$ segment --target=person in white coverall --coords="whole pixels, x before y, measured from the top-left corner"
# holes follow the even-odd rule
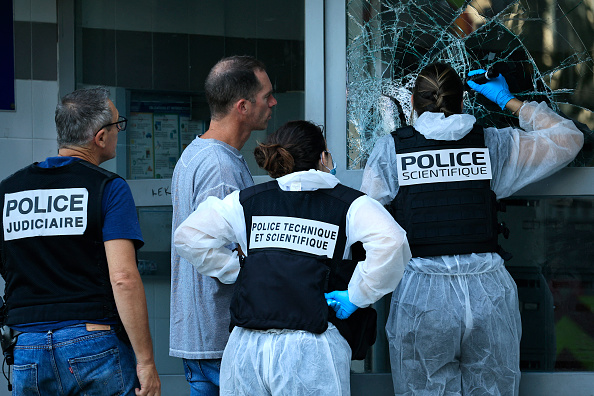
[[[330,320],[345,320],[359,308],[363,309],[395,289],[411,256],[405,232],[378,202],[353,189],[343,186],[333,174],[335,168],[320,127],[305,121],[292,121],[282,126],[255,149],[256,161],[276,180],[232,193],[223,199],[210,197],[176,229],[174,240],[177,251],[205,275],[217,278],[224,283],[237,283],[231,305],[231,324],[233,329],[223,355],[220,378],[222,395],[350,395],[351,347]],[[350,258],[351,244],[361,241],[367,257],[356,264],[346,290],[332,290],[325,287],[335,276],[333,264]],[[240,260],[237,251],[232,252],[224,247],[236,241],[246,256]]]
[[[506,269],[496,244],[496,217],[492,216],[495,199],[505,198],[527,185],[552,174],[572,161],[583,145],[583,135],[571,121],[556,114],[545,103],[521,102],[512,96],[502,74],[481,85],[469,80],[470,87],[520,118],[520,128],[477,128],[475,116],[462,113],[463,82],[448,64],[431,64],[421,71],[414,86],[412,102],[418,117],[408,132],[393,133],[378,140],[365,168],[361,190],[385,205],[389,204],[398,223],[406,230],[413,257],[407,266],[402,280],[393,294],[386,328],[390,349],[390,358],[395,395],[517,395],[520,381],[519,352],[521,325],[516,285]],[[493,198],[477,199],[485,204],[479,211],[484,226],[472,219],[471,210],[476,200],[475,189],[470,193],[471,199],[450,198],[455,194],[468,194],[469,185],[485,183]],[[472,149],[460,150],[461,141],[471,142]],[[489,237],[482,241],[472,239],[481,232]],[[485,70],[475,70],[468,75],[482,74]],[[454,201],[463,203],[456,208]]]

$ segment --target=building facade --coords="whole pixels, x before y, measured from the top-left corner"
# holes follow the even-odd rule
[[[208,127],[208,111],[202,87],[209,68],[223,56],[249,54],[265,62],[278,102],[267,131],[255,131],[242,151],[258,183],[269,179],[252,160],[255,144],[287,120],[306,119],[324,126],[330,151],[338,164],[337,177],[346,185],[359,189],[365,161],[377,138],[409,120],[410,82],[424,61],[448,60],[461,71],[470,66],[487,66],[505,58],[523,83],[515,90],[526,98],[548,100],[552,107],[581,123],[587,140],[583,151],[572,165],[547,179],[526,188],[507,200],[508,211],[502,216],[514,236],[503,246],[516,256],[507,267],[518,285],[523,323],[521,395],[590,395],[594,381],[594,182],[591,135],[594,125],[593,30],[594,3],[585,1],[573,7],[571,1],[451,1],[311,0],[297,1],[181,0],[170,2],[127,0],[10,0],[0,12],[12,13],[13,30],[3,34],[13,41],[13,68],[2,79],[14,85],[13,101],[0,112],[0,179],[23,167],[57,153],[54,112],[58,98],[80,87],[100,85],[109,87],[118,110],[129,119],[127,131],[120,133],[116,158],[103,165],[126,178],[132,188],[146,244],[138,254],[146,291],[157,366],[163,382],[163,394],[189,394],[181,361],[169,356],[169,239],[171,223],[170,179],[174,166],[185,145]],[[392,391],[387,344],[382,326],[388,315],[389,297],[376,304],[380,323],[377,343],[365,360],[352,362],[352,395],[390,395]],[[482,104],[467,96],[464,105],[486,124],[501,125],[514,120],[488,115]],[[386,97],[395,98],[402,110],[395,108]]]

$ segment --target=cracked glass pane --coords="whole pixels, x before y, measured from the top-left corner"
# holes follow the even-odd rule
[[[594,126],[594,79],[592,53],[594,46],[594,5],[593,1],[567,0],[531,0],[527,1],[491,0],[418,0],[414,1],[380,0],[347,0],[347,27],[348,33],[347,56],[347,117],[348,121],[347,142],[349,170],[363,168],[376,140],[381,136],[411,122],[410,95],[418,72],[426,65],[438,61],[449,62],[462,77],[475,68],[486,69],[495,65],[506,78],[511,92],[520,100],[546,101],[555,110],[574,120],[586,135],[586,143],[582,151],[574,162],[573,166],[594,166],[594,140],[591,130]],[[478,94],[469,91],[464,98],[465,112],[475,115],[482,125],[501,127],[508,125],[518,127],[518,120]]]

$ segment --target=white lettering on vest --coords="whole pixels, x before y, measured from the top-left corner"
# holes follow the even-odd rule
[[[466,149],[447,149],[424,151],[402,154],[397,154],[398,168],[398,178],[400,186],[430,183],[476,180],[488,180],[492,179],[490,159],[488,148],[468,148]]]
[[[72,188],[70,189],[50,189],[30,190],[14,193],[6,194],[3,211],[3,228],[5,241],[30,237],[43,236],[70,235],[82,235],[87,228],[88,192],[85,188]]]
[[[250,236],[249,249],[270,248],[283,248],[318,255],[324,255],[330,258],[333,256],[338,235],[339,227],[336,225],[314,220],[290,217],[270,216],[253,216]]]

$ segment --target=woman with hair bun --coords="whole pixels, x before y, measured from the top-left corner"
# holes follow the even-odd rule
[[[413,257],[407,266],[402,280],[393,294],[386,330],[389,343],[395,395],[518,395],[520,378],[519,353],[521,326],[516,285],[504,265],[506,255],[497,244],[497,234],[503,229],[497,221],[497,199],[509,196],[528,184],[552,174],[573,160],[583,145],[583,135],[571,121],[556,114],[544,103],[518,101],[509,91],[504,77],[500,75],[483,84],[468,81],[470,87],[520,118],[520,128],[481,128],[472,115],[462,113],[463,82],[451,66],[437,62],[424,68],[416,80],[411,100],[418,117],[413,126],[401,128],[378,140],[365,168],[361,190],[389,207],[396,220],[406,230]],[[485,70],[475,70],[468,75],[483,74]]]
[[[308,121],[292,121],[282,126],[255,149],[256,162],[276,180],[232,193],[222,200],[211,196],[175,231],[174,241],[179,254],[191,262],[202,274],[218,278],[222,283],[236,283],[230,309],[232,331],[223,355],[220,378],[222,395],[350,395],[350,360],[363,358],[367,348],[375,339],[375,312],[368,306],[394,290],[400,279],[405,264],[411,257],[405,233],[384,208],[376,201],[355,190],[342,185],[334,175],[336,168],[320,128]],[[350,247],[360,241],[367,256],[355,261]],[[236,242],[241,250],[232,252],[224,247]]]

